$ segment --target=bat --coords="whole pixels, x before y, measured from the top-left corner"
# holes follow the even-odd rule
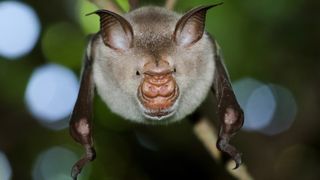
[[[231,86],[230,79],[224,64],[220,48],[215,40],[205,30],[205,22],[207,10],[220,4],[197,7],[182,15],[160,7],[150,6],[135,8],[123,16],[107,10],[98,10],[89,14],[97,14],[100,18],[100,31],[92,36],[88,44],[85,55],[78,97],[70,121],[70,135],[85,148],[85,155],[72,167],[72,176],[75,180],[84,166],[89,162],[94,160],[96,155],[92,136],[92,105],[95,87],[102,99],[112,112],[124,118],[138,123],[151,124],[169,124],[183,119],[194,112],[206,98],[210,92],[214,93],[217,101],[217,114],[221,123],[217,143],[217,148],[231,157],[236,163],[236,169],[241,163],[241,155],[236,148],[229,143],[230,139],[242,127],[244,120],[243,112],[238,103]]]

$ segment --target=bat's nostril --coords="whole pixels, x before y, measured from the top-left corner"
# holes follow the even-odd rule
[[[149,70],[144,72],[144,74],[151,76],[153,76],[159,78],[163,77],[169,74],[172,74],[173,71],[169,69],[164,69],[166,70]]]
[[[156,76],[154,75],[160,76],[168,74],[173,72],[172,68],[167,61],[161,60],[156,63],[154,61],[146,63],[143,68],[144,68],[144,73],[152,76]]]

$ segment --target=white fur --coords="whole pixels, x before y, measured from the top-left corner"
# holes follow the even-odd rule
[[[199,55],[199,59],[194,59],[197,61],[203,61],[198,64],[193,64],[194,68],[186,68],[184,73],[182,72],[176,76],[176,80],[178,84],[180,89],[181,97],[178,110],[177,111],[173,118],[173,122],[181,119],[195,111],[204,100],[206,98],[212,84],[214,75],[215,68],[213,52],[213,48],[205,34],[204,34],[203,38],[195,44],[187,51],[181,48],[181,54],[178,49],[177,55],[179,53],[179,59],[176,59],[176,64],[181,65],[186,63],[185,60],[192,56]],[[178,66],[176,71],[179,73]]]

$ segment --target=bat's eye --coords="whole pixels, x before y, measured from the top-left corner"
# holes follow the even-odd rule
[[[138,71],[136,71],[136,75],[139,76],[140,76],[140,72]]]
[[[174,74],[176,72],[176,68],[174,68],[173,72],[174,70]]]

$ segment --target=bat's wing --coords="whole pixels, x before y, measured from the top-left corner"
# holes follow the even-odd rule
[[[94,90],[94,86],[92,70],[93,60],[93,55],[91,52],[93,48],[93,37],[88,46],[88,47],[83,64],[83,68],[81,78],[79,93],[77,99],[70,121],[70,133],[74,140],[81,144],[85,149],[85,153],[83,157],[73,166],[72,171],[72,175],[73,179],[77,179],[78,174],[79,174],[84,166],[95,158],[95,150],[93,146],[92,129],[91,121],[92,117],[93,104]]]
[[[212,90],[215,94],[217,99],[218,113],[218,117],[221,122],[221,125],[219,133],[219,137],[217,143],[217,148],[223,152],[227,153],[236,163],[236,169],[241,163],[241,155],[235,147],[229,144],[231,137],[236,134],[236,133],[242,126],[244,121],[244,117],[243,112],[238,103],[234,94],[227,71],[223,63],[223,58],[219,47],[217,43],[213,39],[213,45],[215,56],[215,62],[216,68],[214,76],[214,82],[213,80]]]
[[[98,10],[87,15],[96,14],[100,16],[100,32],[92,37],[88,46],[85,58],[81,80],[80,88],[77,100],[71,117],[70,124],[70,132],[73,138],[82,145],[85,149],[85,155],[73,166],[72,171],[72,176],[75,180],[78,175],[86,164],[91,161],[95,159],[95,150],[93,146],[92,129],[91,121],[92,117],[94,91],[93,72],[94,51],[96,48],[98,37],[101,37],[105,45],[111,48],[116,49],[121,49],[123,50],[132,47],[133,33],[132,27],[126,19],[119,15],[113,12],[106,10]]]

